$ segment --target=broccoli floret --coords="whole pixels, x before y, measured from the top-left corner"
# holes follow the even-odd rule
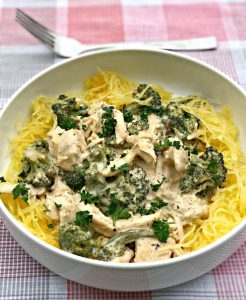
[[[141,167],[135,166],[129,172],[125,172],[118,176],[114,182],[109,185],[111,195],[112,193],[116,198],[128,208],[133,211],[136,211],[139,206],[142,203],[149,191],[149,182],[147,178],[146,173]]]
[[[139,100],[143,101],[148,99],[150,100],[149,105],[153,106],[155,108],[159,107],[162,105],[161,98],[158,92],[156,91],[150,86],[146,84],[139,84],[139,85],[133,92],[132,97]]]
[[[188,193],[196,190],[197,195],[201,197],[209,196],[213,194],[217,187],[221,187],[223,183],[226,179],[227,170],[224,165],[223,155],[212,147],[207,147],[204,154],[199,157],[195,156],[192,158],[187,168],[187,175],[181,178],[180,184],[180,188],[183,193]]]
[[[67,223],[59,228],[59,233],[58,237],[61,249],[68,252],[81,256],[86,257],[93,257],[93,249],[96,247],[95,242],[92,238],[92,234],[91,231],[83,229],[82,227],[77,225],[74,223]]]
[[[143,237],[154,236],[154,233],[152,229],[141,229],[137,230],[133,229],[117,234],[106,242],[102,243],[93,237],[93,233],[91,229],[87,230],[81,226],[77,225],[73,222],[74,223],[68,223],[60,227],[59,232],[59,242],[62,250],[81,256],[106,261],[110,261],[116,257],[123,255],[126,250],[126,244],[133,242],[138,238]]]
[[[90,160],[93,161],[102,162],[105,164],[109,164],[110,162],[110,161],[114,160],[114,159],[116,155],[115,151],[113,150],[109,147],[105,145],[99,144],[98,144],[90,148]]]
[[[149,127],[149,126],[148,122],[145,122],[141,120],[135,120],[132,122],[127,124],[127,129],[130,135],[135,135],[139,133],[139,132],[143,130],[147,130]]]
[[[78,127],[78,123],[76,119],[77,116],[83,117],[88,115],[87,108],[87,106],[83,105],[78,105],[75,99],[76,98],[65,98],[67,97],[63,95],[61,95],[65,97],[60,98],[59,96],[60,102],[52,104],[52,109],[55,114],[56,114],[58,126],[66,130],[79,128]]]
[[[148,120],[148,115],[152,113],[154,113],[160,116],[161,116],[165,113],[165,109],[163,108],[161,98],[158,92],[156,91],[150,86],[146,84],[141,84],[134,90],[132,95],[133,99],[139,100],[138,102],[134,102],[131,104],[127,106],[127,111],[128,111],[132,114],[139,114],[141,118],[141,120],[147,122]],[[145,100],[149,100],[147,104],[146,103],[140,104],[142,103],[140,102]]]
[[[193,133],[195,129],[199,124],[199,120],[195,117],[182,109],[179,103],[175,102],[170,102],[167,106],[168,119],[166,121],[166,126],[167,134],[168,136],[173,135],[175,135],[176,131],[178,131],[181,138],[184,138]]]
[[[85,160],[82,167],[78,167],[71,171],[60,170],[59,173],[62,179],[72,190],[76,191],[80,191],[85,184],[90,190],[95,188],[99,184],[104,184],[105,180],[104,176],[99,172],[98,167],[102,165],[107,166],[111,160],[113,160],[115,156],[115,152],[108,147],[98,144],[90,148],[90,155],[89,160]]]
[[[135,241],[139,238],[144,237],[153,237],[155,232],[151,229],[131,229],[117,234],[106,242],[99,251],[97,257],[97,259],[105,261],[109,261],[115,258],[123,255],[127,248],[126,245]]]
[[[105,145],[99,144],[98,144],[93,147],[91,147],[90,152],[90,161],[85,173],[85,179],[87,184],[92,184],[94,185],[98,183],[105,183],[105,179],[103,175],[99,172],[98,167],[103,165],[105,167],[115,158],[116,154],[111,148]]]
[[[85,257],[93,257],[93,249],[97,247],[94,239],[93,241],[93,233],[91,229],[92,215],[90,215],[88,211],[78,211],[76,214],[76,218],[74,222],[67,223],[62,226],[60,226],[58,236],[59,242],[62,249],[68,252]]]
[[[19,176],[24,182],[32,185],[36,188],[46,187],[45,188],[52,186],[54,182],[54,178],[56,174],[54,166],[51,159],[49,155],[48,147],[48,143],[43,140],[38,140],[35,144],[27,148],[26,150],[24,159],[22,161],[23,165],[23,169]]]
[[[80,191],[85,184],[85,178],[84,178],[86,170],[83,172],[81,168],[77,168],[73,171],[67,171],[60,169],[59,174],[60,177],[61,175],[61,179],[66,182],[66,183],[74,192]]]

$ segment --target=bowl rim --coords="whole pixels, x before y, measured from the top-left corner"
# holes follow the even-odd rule
[[[78,262],[99,267],[123,270],[144,270],[162,267],[190,260],[218,248],[238,234],[242,231],[245,226],[246,229],[246,218],[245,218],[231,230],[223,236],[211,243],[199,249],[181,256],[170,259],[151,262],[131,263],[125,263],[107,262],[95,260],[78,256],[62,250],[53,246],[42,240],[33,234],[12,215],[5,206],[0,197],[0,210],[8,221],[19,231],[37,245],[59,256]],[[83,59],[84,57],[118,52],[145,52],[156,53],[178,58],[200,66],[218,75],[233,86],[246,98],[246,93],[242,87],[238,83],[233,81],[229,76],[212,66],[195,58],[187,56],[183,54],[166,50],[158,49],[151,47],[123,47],[108,49],[93,51],[56,63],[46,68],[28,80],[13,94],[0,112],[0,120],[9,106],[23,90],[39,78],[52,70],[77,60]]]

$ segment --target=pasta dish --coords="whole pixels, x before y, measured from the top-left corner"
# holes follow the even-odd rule
[[[1,199],[15,218],[37,236],[48,243],[65,251],[84,257],[98,260],[127,263],[134,263],[170,259],[198,249],[214,241],[234,228],[246,216],[246,160],[240,148],[237,129],[228,108],[222,106],[217,110],[206,100],[194,95],[175,97],[163,88],[152,83],[135,83],[114,72],[102,71],[86,81],[85,87],[81,95],[66,93],[52,99],[42,96],[38,97],[33,103],[31,115],[10,143],[11,162],[0,183]]]

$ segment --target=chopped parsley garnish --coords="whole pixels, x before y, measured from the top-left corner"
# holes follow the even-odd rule
[[[140,113],[140,117],[142,121],[147,122],[148,122],[148,117],[152,112],[153,114],[153,108],[150,106],[145,106],[143,111],[141,112]]]
[[[77,126],[77,121],[71,117],[67,116],[63,116],[63,118],[59,120],[59,125],[61,128],[66,130],[75,129],[79,126]]]
[[[102,132],[98,133],[99,137],[109,137],[115,134],[115,128],[117,121],[113,118],[112,114],[114,107],[112,106],[106,106],[102,108],[105,112],[106,113],[102,114],[103,125],[102,128]]]
[[[51,223],[46,226],[51,229],[54,228],[54,225]]]
[[[118,170],[123,171],[128,171],[129,169],[129,167],[127,163],[124,164],[118,167]]]
[[[199,152],[198,147],[196,144],[195,146],[191,151],[192,154],[197,155]]]
[[[129,111],[124,107],[123,108],[123,112],[122,110],[123,114],[124,120],[126,123],[129,123],[133,121],[133,116],[131,112]]]
[[[169,223],[166,221],[155,221],[154,223],[153,221],[152,227],[154,231],[154,233],[157,238],[160,242],[166,242],[169,236]]]
[[[172,142],[168,139],[163,140],[165,141],[160,140],[159,143],[155,144],[154,147],[156,150],[161,150],[168,147],[172,146]]]
[[[124,172],[129,171],[129,165],[126,163],[122,165],[117,168],[116,167],[115,165],[114,165],[109,169],[113,172],[117,170],[123,171]]]
[[[161,182],[158,182],[158,184],[150,184],[152,189],[152,191],[157,192],[155,191],[159,191],[158,190],[162,184],[165,180],[166,179],[164,176]]]
[[[62,204],[59,204],[55,202],[55,205],[57,209],[60,209],[62,206]]]
[[[181,146],[180,141],[173,141],[172,146],[176,148],[176,149],[180,149]]]
[[[6,181],[3,176],[0,176],[0,182],[6,182]]]
[[[63,100],[67,98],[67,96],[63,94],[61,94],[60,96],[59,94],[58,100]]]
[[[212,178],[216,181],[218,181],[222,179],[222,175],[218,174],[215,174]]]
[[[45,212],[45,213],[50,211],[50,209],[45,205],[47,204],[42,205],[44,206],[44,208],[43,212]]]
[[[91,204],[93,203],[95,204],[99,204],[101,202],[99,197],[98,196],[94,196],[94,195],[84,190],[80,193],[81,199],[80,201],[84,201],[86,205],[87,204]]]
[[[116,166],[114,165],[109,169],[113,172],[116,171]]]
[[[215,159],[211,159],[209,162],[208,167],[207,165],[207,169],[210,171],[212,171],[216,170],[218,163],[219,162]]]
[[[76,173],[82,176],[85,176],[86,172],[86,168],[78,167],[76,167],[75,170]]]
[[[117,199],[114,195],[111,195],[111,202],[106,213],[107,216],[111,216],[111,217],[113,221],[113,225],[115,226],[116,220],[121,219],[127,219],[131,217],[131,215],[128,210],[124,205],[124,203],[123,203]]]
[[[23,201],[27,203],[28,201],[28,188],[23,184],[17,184],[13,190],[13,194],[14,200],[18,198],[19,197],[21,197]]]
[[[87,129],[87,126],[84,124],[83,123],[82,128],[84,131]]]
[[[166,112],[164,108],[165,107],[159,106],[155,106],[157,107],[151,106],[145,106],[143,110],[143,111],[140,112],[140,117],[142,121],[147,122],[148,122],[148,116],[153,113],[154,114],[155,114],[160,117],[162,117]]]
[[[181,144],[180,141],[174,141],[172,142],[168,139],[163,140],[165,141],[160,140],[159,143],[155,144],[154,147],[157,150],[162,150],[164,149],[172,146],[176,148],[176,149],[180,149],[181,148]]]
[[[119,156],[122,158],[123,158],[128,154],[124,152]]]
[[[143,208],[139,208],[138,211],[141,215],[147,215],[155,213],[157,210],[165,206],[167,206],[168,203],[164,202],[163,200],[158,197],[156,197],[154,202],[152,202],[150,208],[148,209]]]
[[[86,229],[88,229],[91,222],[92,222],[92,217],[94,216],[90,215],[89,211],[78,211],[76,214],[75,225],[80,226],[81,226]]]

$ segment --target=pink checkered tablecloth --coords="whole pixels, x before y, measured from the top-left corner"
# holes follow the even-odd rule
[[[200,36],[215,35],[220,43],[217,51],[203,51],[186,53],[210,64],[227,74],[246,89],[246,1],[179,0],[100,0],[39,0],[0,0],[0,109],[8,100],[11,94],[27,80],[40,71],[60,60],[48,51],[44,46],[40,44],[15,22],[15,9],[19,7],[53,29],[63,34],[76,38],[82,42],[91,44],[102,42],[190,38]],[[32,259],[12,238],[0,218],[0,299],[27,299],[31,300],[38,299],[143,299],[237,299],[246,300],[246,243],[225,262],[210,272],[194,280],[178,286],[156,291],[129,293],[108,291],[95,289],[66,280],[48,270]]]

